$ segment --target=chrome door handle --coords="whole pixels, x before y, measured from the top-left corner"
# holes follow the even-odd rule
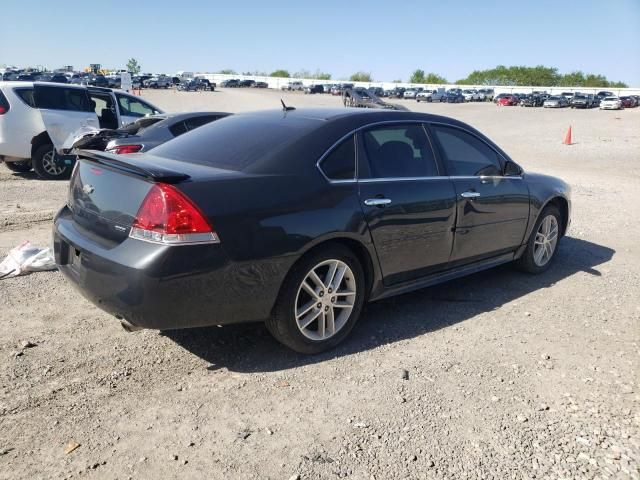
[[[468,191],[460,194],[461,197],[466,198],[474,198],[479,197],[482,195],[478,192]]]
[[[375,198],[371,199],[364,200],[364,204],[368,206],[384,206],[389,204],[393,201],[392,200],[387,198]]]

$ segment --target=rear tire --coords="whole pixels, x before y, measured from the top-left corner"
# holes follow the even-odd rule
[[[26,173],[32,170],[32,166],[31,161],[27,160],[22,161],[10,162],[4,162],[7,168],[13,172],[22,173]]]
[[[282,286],[271,317],[266,321],[267,328],[278,341],[297,352],[305,354],[316,354],[333,348],[346,338],[355,325],[361,313],[365,298],[366,283],[363,269],[356,255],[346,247],[335,244],[311,253],[297,262],[287,276]],[[313,280],[313,272],[321,280],[323,287]],[[340,272],[344,272],[339,282],[335,285]],[[334,276],[329,274],[335,264]],[[334,308],[329,305],[339,305]],[[332,276],[333,281],[327,279]]]
[[[47,180],[61,180],[69,178],[71,171],[71,167],[67,166],[59,167],[55,162],[55,151],[53,145],[49,144],[44,144],[37,148],[33,155],[31,160],[34,170],[40,178]]]
[[[549,268],[554,258],[561,235],[560,228],[562,224],[562,216],[558,208],[552,205],[548,205],[540,214],[535,224],[527,244],[525,251],[521,257],[516,261],[516,265],[519,269],[528,273],[537,274],[544,272]],[[550,250],[549,254],[540,255],[540,249],[545,250],[542,246],[544,237],[556,239],[546,244]],[[544,222],[549,222],[549,229],[545,232]],[[555,237],[553,236],[555,230]]]

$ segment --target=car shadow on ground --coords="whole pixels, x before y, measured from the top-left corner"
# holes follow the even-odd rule
[[[23,179],[28,180],[32,179],[36,180],[41,178],[32,170],[33,171],[25,172],[12,172],[12,176]]]
[[[358,323],[348,338],[338,347],[326,353],[310,356],[298,354],[281,345],[272,338],[262,323],[241,324],[216,327],[169,331],[162,333],[182,347],[209,363],[208,369],[215,370],[222,368],[238,372],[267,372],[284,370],[348,355],[398,341],[415,337],[471,319],[477,315],[494,310],[534,291],[551,287],[558,282],[579,272],[601,276],[596,267],[609,261],[615,253],[613,249],[576,238],[565,237],[560,244],[554,263],[547,272],[539,275],[530,275],[518,271],[509,264],[432,287],[372,303],[367,305]]]

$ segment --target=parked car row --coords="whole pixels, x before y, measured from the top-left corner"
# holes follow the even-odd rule
[[[609,109],[632,108],[637,106],[640,102],[640,96],[625,96],[619,98],[609,91],[601,91],[596,94],[589,94],[578,92],[564,92],[558,95],[551,95],[546,92],[534,92],[530,94],[516,93],[502,93],[496,96],[494,100],[497,106],[510,106],[533,107],[556,108],[582,108],[586,109],[591,108]]]
[[[246,80],[232,79],[221,82],[220,86],[227,88],[268,88],[268,84],[267,82],[251,80],[249,79]]]

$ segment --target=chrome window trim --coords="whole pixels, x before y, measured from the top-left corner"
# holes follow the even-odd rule
[[[420,177],[393,177],[370,179],[359,179],[357,168],[357,143],[354,137],[354,141],[356,153],[355,158],[355,178],[349,179],[333,180],[326,176],[320,165],[321,163],[339,144],[350,136],[354,136],[361,131],[367,129],[378,126],[392,124],[397,124],[418,123],[423,125],[423,129],[432,149],[435,154],[435,150],[425,124],[440,125],[458,129],[473,136],[493,150],[504,162],[511,161],[514,163],[512,159],[507,159],[504,154],[497,150],[476,134],[463,127],[439,121],[421,120],[408,119],[404,120],[389,120],[370,123],[359,127],[350,131],[329,147],[316,163],[316,167],[329,184],[362,183],[372,183],[378,181],[408,181],[442,179],[444,178],[453,179],[504,178],[511,179],[523,179],[522,175],[518,176],[451,176],[444,175]],[[437,160],[436,162],[436,167],[440,172]]]

